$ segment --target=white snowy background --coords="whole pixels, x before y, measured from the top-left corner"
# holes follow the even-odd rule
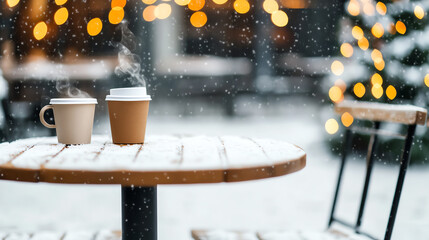
[[[158,187],[159,240],[179,240],[190,239],[190,229],[211,229],[216,228],[246,230],[307,230],[324,231],[326,227],[339,165],[338,156],[333,156],[325,142],[326,133],[323,128],[326,112],[317,104],[300,97],[280,99],[269,106],[260,104],[264,102],[243,100],[238,102],[239,117],[230,118],[223,117],[212,108],[199,106],[194,110],[205,114],[182,116],[174,104],[166,106],[162,104],[152,106],[152,115],[149,120],[147,134],[163,134],[182,133],[216,135],[238,135],[269,138],[284,140],[301,146],[308,154],[307,167],[299,172],[281,177],[240,183],[162,186]],[[121,229],[120,186],[69,185],[20,183],[0,180],[0,231],[63,230],[71,231],[76,230]],[[407,175],[394,232],[393,239],[429,239],[429,170],[427,166],[418,165],[410,168]],[[375,166],[363,227],[381,238],[384,234],[399,167],[380,163]],[[354,223],[364,177],[365,161],[352,159],[347,166],[344,183],[342,189],[343,196],[340,200],[338,214]],[[96,125],[95,134],[109,133],[108,120]],[[163,116],[162,112],[170,112]]]

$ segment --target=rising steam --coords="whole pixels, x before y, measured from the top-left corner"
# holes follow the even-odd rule
[[[73,98],[89,98],[91,97],[88,93],[77,88],[71,85],[69,81],[67,80],[60,80],[56,82],[56,88],[58,92],[62,95]]]
[[[119,26],[122,34],[121,38],[121,42],[117,44],[119,50],[118,55],[118,65],[115,69],[115,73],[119,76],[128,75],[128,80],[135,86],[145,87],[146,83],[145,79],[141,71],[141,59],[136,55],[131,52],[136,51],[137,45],[137,40],[135,36],[128,28],[128,22],[124,22]]]

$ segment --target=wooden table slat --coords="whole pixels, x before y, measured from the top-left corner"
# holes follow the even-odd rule
[[[94,240],[96,236],[96,232],[88,231],[71,231],[65,233],[62,240]]]
[[[266,178],[284,175],[297,171],[305,167],[306,155],[303,150],[291,144],[279,141],[228,136],[224,137],[192,136],[147,136],[145,144],[125,145],[113,145],[108,136],[94,136],[92,144],[65,147],[61,144],[52,144],[56,141],[55,137],[22,140],[0,145],[0,152],[9,148],[8,152],[17,152],[28,149],[14,159],[14,154],[6,154],[13,159],[12,164],[0,164],[0,179],[33,182],[71,183],[78,184],[113,184],[147,186],[153,186],[159,184],[178,184],[232,182]]]
[[[43,231],[39,232],[33,233],[30,239],[31,240],[61,240],[64,235],[64,233],[60,232]]]
[[[26,233],[9,233],[11,234],[7,234],[7,236],[3,239],[8,240],[29,240],[30,238],[30,234]]]

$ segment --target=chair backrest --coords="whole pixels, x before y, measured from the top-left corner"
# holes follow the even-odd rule
[[[330,216],[328,226],[329,227],[335,222],[353,229],[356,233],[361,234],[373,239],[378,239],[361,230],[362,220],[367,198],[376,149],[378,142],[378,136],[382,135],[404,140],[404,146],[400,162],[400,169],[392,204],[384,237],[385,240],[390,240],[392,234],[397,212],[403,184],[409,163],[411,149],[416,127],[418,125],[425,125],[427,114],[426,109],[410,105],[400,105],[376,103],[348,101],[343,101],[335,106],[335,110],[338,114],[349,113],[356,119],[367,120],[373,122],[373,128],[366,128],[351,126],[346,129],[345,139],[339,173],[337,182]],[[342,178],[347,157],[347,154],[351,147],[352,135],[357,132],[371,135],[368,147],[366,173],[357,219],[354,224],[348,222],[336,217],[335,212],[337,202]],[[390,122],[402,124],[408,126],[407,133],[404,134],[380,130],[381,122]]]

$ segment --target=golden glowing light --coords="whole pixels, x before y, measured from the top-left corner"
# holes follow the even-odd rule
[[[102,22],[100,18],[94,18],[89,21],[87,25],[87,31],[90,36],[95,36],[99,34],[101,32],[102,28]]]
[[[190,18],[190,21],[193,26],[198,28],[204,26],[207,22],[207,15],[203,12],[199,11],[192,14]]]
[[[381,98],[383,94],[383,89],[381,85],[380,84],[376,84],[371,88],[371,92],[373,96],[377,99]]]
[[[309,7],[310,1],[304,0],[296,0],[292,1],[288,0],[281,0],[281,4],[284,8],[293,9],[301,9]]]
[[[180,6],[185,6],[189,4],[191,0],[175,0],[175,3],[179,5]],[[226,0],[225,1],[226,3]]]
[[[171,13],[172,10],[170,5],[167,3],[161,3],[155,8],[154,13],[155,17],[159,19],[165,19],[169,17]]]
[[[289,20],[287,15],[284,11],[280,10],[276,11],[274,11],[271,16],[271,20],[273,23],[275,25],[279,27],[283,27],[287,25]]]
[[[118,7],[124,8],[126,4],[126,0],[112,0],[111,3],[111,8]]]
[[[332,119],[328,119],[325,124],[325,129],[327,132],[327,133],[331,134],[335,134],[338,130],[339,129],[339,125],[337,121],[336,120],[331,118]]]
[[[343,56],[348,58],[352,56],[353,54],[353,48],[351,44],[347,43],[343,43],[340,48],[340,51]]]
[[[250,9],[250,5],[248,1],[246,0],[236,0],[233,5],[234,8],[237,13],[243,14],[247,13]]]
[[[378,2],[376,5],[376,11],[381,15],[385,15],[387,11],[387,9],[386,5],[382,2]]]
[[[123,20],[124,16],[124,9],[120,7],[115,7],[111,9],[108,16],[109,22],[112,24],[118,24]]]
[[[350,15],[355,16],[359,15],[360,11],[360,5],[358,1],[356,0],[351,0],[348,5],[347,8],[348,11]]]
[[[382,85],[383,81],[383,80],[380,74],[376,73],[371,77],[371,81],[372,85],[373,85],[377,84]]]
[[[356,96],[360,98],[362,98],[364,96],[365,92],[366,92],[365,87],[362,83],[359,82],[354,85],[353,91]]]
[[[18,4],[20,0],[7,0],[6,2],[9,7],[13,7],[17,5]]]
[[[56,5],[60,6],[65,4],[67,1],[68,0],[55,0]]]
[[[397,21],[395,25],[395,28],[397,32],[401,34],[405,34],[406,30],[406,26],[405,25],[402,21]]]
[[[150,6],[148,6],[144,9],[143,14],[143,19],[148,22],[154,21],[156,19],[155,12],[156,6],[152,5]]]
[[[383,61],[383,57],[381,51],[377,50],[379,49],[374,49],[371,54],[371,56],[372,60],[376,63],[381,63],[379,62]]]
[[[354,26],[352,29],[352,36],[356,39],[358,40],[363,38],[364,37],[364,33],[362,29],[363,28],[361,28],[358,26]]]
[[[338,76],[342,74],[344,71],[344,66],[340,61],[336,60],[331,64],[331,69],[332,73]]]
[[[42,21],[36,24],[33,30],[33,34],[36,40],[40,40],[44,38],[46,36],[48,28],[46,23]]]
[[[332,101],[336,103],[341,102],[344,98],[342,90],[337,86],[332,86],[329,91],[329,96]]]
[[[378,38],[382,37],[384,33],[384,29],[382,25],[380,24],[382,23],[376,23],[371,29],[371,33],[372,33],[374,37]]]
[[[343,80],[339,79],[335,81],[334,85],[340,88],[343,93],[346,91],[347,86],[345,82]]]
[[[423,19],[423,18],[425,15],[424,9],[419,5],[417,5],[414,10],[414,12],[415,16],[419,19]]]
[[[366,38],[362,38],[358,40],[358,46],[363,50],[367,50],[369,47],[369,42]]]
[[[221,5],[227,2],[229,0],[213,0],[213,2],[219,5]]]
[[[205,4],[205,0],[191,0],[188,5],[188,8],[193,11],[197,11],[201,10],[204,6]]]
[[[391,100],[392,100],[396,97],[397,93],[396,88],[391,85],[389,85],[386,90],[386,96]]]
[[[67,8],[63,7],[62,7],[55,12],[54,16],[54,20],[57,25],[61,25],[65,23],[67,21],[69,14]]]
[[[348,112],[344,112],[341,117],[341,121],[344,126],[347,127],[351,126],[354,120],[353,116],[349,113]]]
[[[279,7],[278,3],[274,0],[265,0],[263,3],[263,8],[266,12],[271,14],[272,13],[278,10],[279,8]]]
[[[374,64],[375,68],[379,71],[382,71],[384,69],[385,65],[385,63],[383,59],[382,61],[376,62],[374,62]]]
[[[374,6],[370,3],[365,3],[363,7],[363,11],[366,15],[371,16],[373,16],[375,12]]]
[[[429,87],[429,74],[426,74],[424,78],[424,82],[427,87]]]

